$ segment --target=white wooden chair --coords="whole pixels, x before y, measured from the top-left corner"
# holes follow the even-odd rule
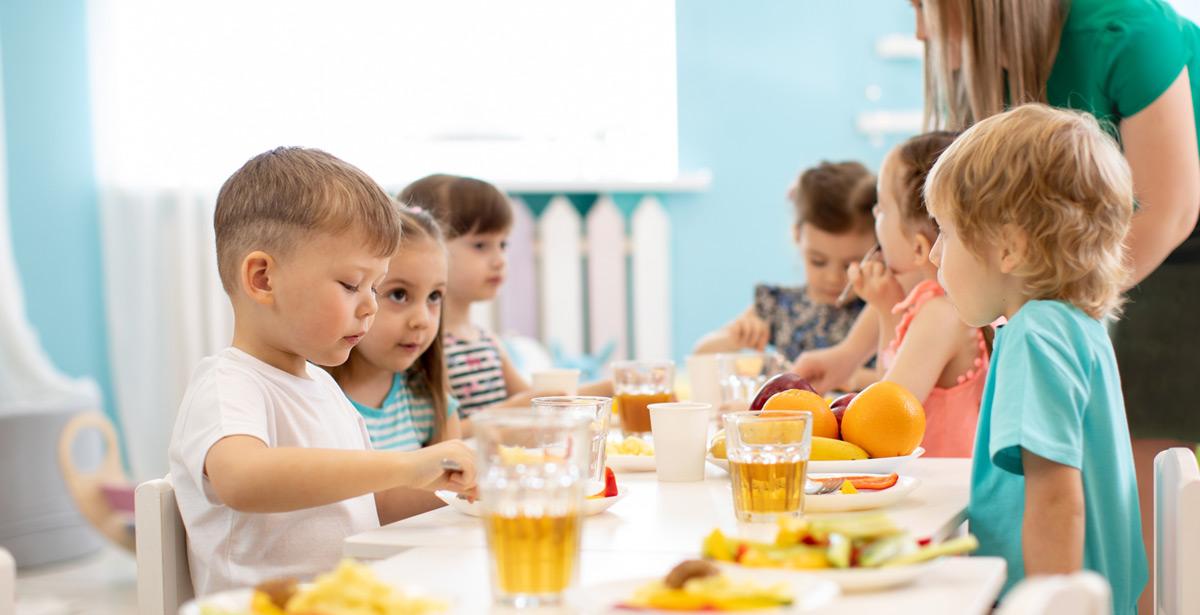
[[[1153,564],[1154,614],[1177,615],[1200,613],[1200,470],[1195,452],[1186,448],[1172,448],[1158,454],[1155,459],[1154,502],[1154,530],[1155,560]]]
[[[1032,577],[1022,580],[1009,593],[996,611],[997,615],[1108,615],[1112,613],[1111,590],[1106,579],[1093,571],[1085,570],[1073,574]]]
[[[175,615],[181,605],[194,596],[187,554],[185,529],[179,512],[172,484],[166,479],[154,479],[138,485],[135,494],[136,553],[139,615]]]
[[[15,580],[16,570],[15,561],[11,554],[0,546],[0,615],[13,615],[15,612]]]

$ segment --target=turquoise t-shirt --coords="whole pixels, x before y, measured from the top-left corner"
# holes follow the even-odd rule
[[[970,531],[981,541],[977,554],[1005,557],[1009,568],[1005,592],[1024,577],[1022,538],[1025,488],[1021,454],[1023,449],[1050,461],[1080,469],[1085,501],[1084,567],[1104,575],[1112,586],[1114,613],[1135,613],[1137,600],[1149,577],[1141,532],[1137,490],[1130,441],[1115,356],[1104,326],[1072,305],[1056,301],[1032,301],[1024,305],[997,334],[981,407],[974,453],[968,514]]]
[[[420,449],[432,440],[434,429],[434,411],[431,399],[416,392],[408,385],[406,373],[396,373],[391,388],[379,408],[370,407],[351,399],[352,404],[364,419],[373,447],[378,450],[391,450],[408,451]],[[451,395],[448,399],[447,416],[453,416],[458,410],[459,402]]]

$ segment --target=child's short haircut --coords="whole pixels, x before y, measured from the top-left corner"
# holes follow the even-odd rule
[[[875,178],[865,166],[858,162],[848,161],[833,163],[823,160],[819,165],[805,170],[801,175],[792,197],[796,212],[796,224],[810,224],[823,231],[834,234],[843,234],[853,232],[867,233],[872,232],[874,223],[871,211],[876,202]]]
[[[1091,115],[1050,108],[1040,104],[1027,104],[976,123],[952,144],[931,170],[924,192],[933,215],[952,222],[968,249],[980,256],[986,246],[995,244],[1008,224],[1025,232],[1028,242],[1022,265],[1015,273],[1022,279],[1027,298],[1068,301],[1095,319],[1118,311],[1121,291],[1128,278],[1123,242],[1134,210],[1131,172],[1118,146]]]
[[[214,220],[219,274],[225,291],[232,296],[237,288],[238,268],[246,254],[260,249],[277,258],[284,257],[311,233],[339,234],[352,231],[360,234],[361,244],[378,256],[389,257],[398,249],[401,237],[401,223],[395,202],[369,177],[359,169],[323,151],[296,147],[280,147],[261,154],[249,160],[224,183],[218,195]]]
[[[403,189],[398,198],[403,205],[419,207],[429,210],[442,227],[449,239],[475,233],[485,234],[508,231],[512,224],[512,209],[507,197],[492,184],[475,178],[442,174],[434,174],[415,181]]]
[[[924,195],[924,188],[928,174],[941,154],[953,143],[959,133],[947,131],[931,131],[910,138],[897,147],[895,160],[903,166],[901,174],[897,176],[898,184],[894,192],[897,197],[899,210],[907,226],[925,235],[931,242],[937,238],[938,230],[936,223],[929,214]]]

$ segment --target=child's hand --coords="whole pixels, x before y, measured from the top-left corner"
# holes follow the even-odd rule
[[[727,329],[732,340],[739,346],[743,348],[752,348],[759,351],[764,350],[769,340],[770,330],[769,325],[751,309],[729,324]]]
[[[837,346],[806,352],[799,356],[793,365],[791,371],[803,377],[817,392],[822,394],[846,383],[854,374],[857,367],[852,357],[848,357],[838,351]]]
[[[881,260],[871,260],[861,265],[856,263],[851,264],[847,270],[847,274],[856,294],[866,302],[874,307],[879,313],[888,314],[896,304],[904,300],[905,296],[904,289]]]
[[[473,493],[476,485],[476,474],[474,458],[474,452],[460,440],[451,440],[435,444],[419,450],[404,454],[412,456],[413,462],[409,465],[410,477],[410,487],[429,490],[446,489],[462,493]],[[444,461],[454,462],[462,471],[447,471],[443,466]]]

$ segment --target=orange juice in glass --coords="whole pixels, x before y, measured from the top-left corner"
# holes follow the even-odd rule
[[[727,451],[735,516],[742,522],[774,522],[783,517],[800,517],[803,512],[806,472],[811,446],[812,414],[808,412],[777,411],[761,412],[732,412],[725,416]]]
[[[576,412],[551,413],[536,409],[523,410],[505,409],[480,412],[473,417],[478,450],[479,493],[487,542],[492,591],[497,604],[514,608],[558,606],[563,604],[564,594],[574,586],[578,577],[582,509],[587,488],[591,444],[590,421],[584,414]]]
[[[674,390],[674,363],[670,361],[621,361],[612,363],[615,404],[618,408],[619,418],[622,433],[627,436],[631,435],[644,436],[651,432],[649,405],[676,401]]]

